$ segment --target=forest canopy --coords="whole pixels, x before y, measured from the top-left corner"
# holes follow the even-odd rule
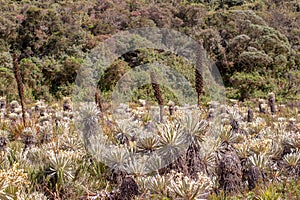
[[[42,98],[48,100],[71,95],[77,71],[81,66],[89,52],[99,44],[118,32],[143,27],[155,27],[172,29],[188,35],[203,45],[210,59],[214,61],[220,72],[227,90],[227,97],[242,100],[257,97],[265,97],[267,93],[272,92],[276,93],[278,99],[292,99],[299,98],[300,72],[300,6],[299,1],[293,0],[286,1],[270,0],[263,1],[257,0],[172,0],[145,0],[141,1],[133,0],[100,0],[84,1],[76,0],[53,1],[20,1],[0,0],[0,95],[12,99],[17,99],[17,91],[12,70],[12,54],[17,52],[23,82],[25,86],[26,98],[33,100]],[[187,63],[181,57],[149,49],[135,52],[119,58],[106,73],[99,83],[101,91],[107,94],[111,90],[118,78],[132,67],[157,60],[163,61],[178,70],[188,78],[191,74]]]

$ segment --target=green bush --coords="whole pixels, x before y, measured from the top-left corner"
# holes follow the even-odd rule
[[[266,92],[274,91],[275,86],[272,79],[267,79],[266,76],[261,75],[257,72],[248,73],[242,72],[237,72],[233,74],[233,75],[230,79],[231,82],[234,87],[238,89],[238,98],[243,101],[247,98],[248,98],[252,97],[255,93],[258,94],[261,92],[263,94],[268,93]]]

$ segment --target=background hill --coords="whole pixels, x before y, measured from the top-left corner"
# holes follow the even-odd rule
[[[299,98],[300,72],[300,3],[296,0],[283,1],[273,0],[223,0],[173,1],[163,0],[159,1],[115,0],[82,1],[78,0],[51,1],[18,1],[0,0],[0,95],[5,96],[9,99],[17,99],[17,91],[12,69],[12,52],[18,52],[22,78],[26,91],[26,99],[32,100],[42,98],[49,100],[70,95],[77,71],[83,62],[86,55],[96,46],[117,32],[142,27],[162,27],[177,30],[190,36],[202,43],[210,58],[214,60],[221,73],[229,98],[236,98],[242,100],[255,97],[265,97],[268,92],[274,92],[279,100],[283,99],[288,100]],[[132,67],[157,60],[164,62],[180,71],[193,83],[194,78],[191,74],[188,65],[182,58],[163,52],[159,52],[152,50],[142,50],[127,55],[119,59],[109,68],[99,84],[103,93],[108,95],[118,78]],[[152,88],[141,88],[135,98],[143,97],[144,91]]]

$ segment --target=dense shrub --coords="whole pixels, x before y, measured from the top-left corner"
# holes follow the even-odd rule
[[[137,1],[133,0],[127,1],[116,0],[94,1],[85,2],[81,1],[12,1],[1,1],[0,30],[0,51],[1,55],[17,52],[20,56],[19,61],[23,71],[25,85],[32,91],[33,98],[38,98],[49,93],[56,96],[71,94],[71,87],[74,82],[76,71],[80,66],[85,56],[93,48],[115,33],[125,30],[142,27],[150,27],[171,28],[187,34],[202,43],[209,56],[216,64],[228,89],[230,96],[239,96],[240,88],[233,79],[236,73],[251,73],[256,70],[263,76],[262,72],[267,70],[270,74],[268,82],[272,82],[276,78],[274,90],[278,93],[278,97],[286,95],[295,97],[295,92],[289,89],[290,85],[288,79],[290,70],[299,71],[300,60],[299,15],[299,3],[295,1],[287,1],[283,3],[275,0],[269,1],[247,0],[221,1],[217,0],[211,1],[202,0],[180,1]],[[5,82],[10,81],[10,72],[1,59],[1,84],[6,88]],[[188,76],[193,84],[191,71],[184,71],[184,63],[176,63],[173,67]],[[161,59],[171,64],[172,56],[159,52]],[[135,59],[127,58],[126,62],[132,67],[138,63],[130,63]],[[145,54],[139,54],[138,60],[145,60]],[[7,91],[1,88],[1,95],[8,95]],[[266,95],[266,89],[260,92],[252,93]],[[29,69],[33,69],[33,75],[28,74]],[[39,79],[38,83],[32,83],[34,79]],[[10,63],[9,59],[4,63]]]

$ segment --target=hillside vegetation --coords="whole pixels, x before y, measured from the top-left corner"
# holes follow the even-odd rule
[[[70,0],[60,1],[18,1],[0,0],[0,95],[5,96],[10,100],[17,99],[17,89],[12,70],[12,54],[17,53],[27,101],[43,98],[49,101],[71,95],[77,71],[81,66],[86,56],[96,46],[118,32],[143,27],[156,27],[173,29],[188,35],[203,45],[210,59],[214,61],[220,72],[227,90],[227,97],[242,100],[255,97],[265,97],[267,93],[274,92],[278,100],[290,101],[299,98],[300,72],[300,5],[298,0],[281,1],[273,0],[198,0],[174,1],[162,0],[152,1],[122,0],[74,1]],[[108,69],[99,83],[101,91],[109,97],[110,92],[119,78],[131,68],[143,64],[155,61],[163,62],[183,73],[193,85],[194,78],[191,74],[189,65],[181,57],[163,52],[148,49],[130,53],[116,61],[114,65]],[[146,89],[142,87],[135,98],[143,97]]]

